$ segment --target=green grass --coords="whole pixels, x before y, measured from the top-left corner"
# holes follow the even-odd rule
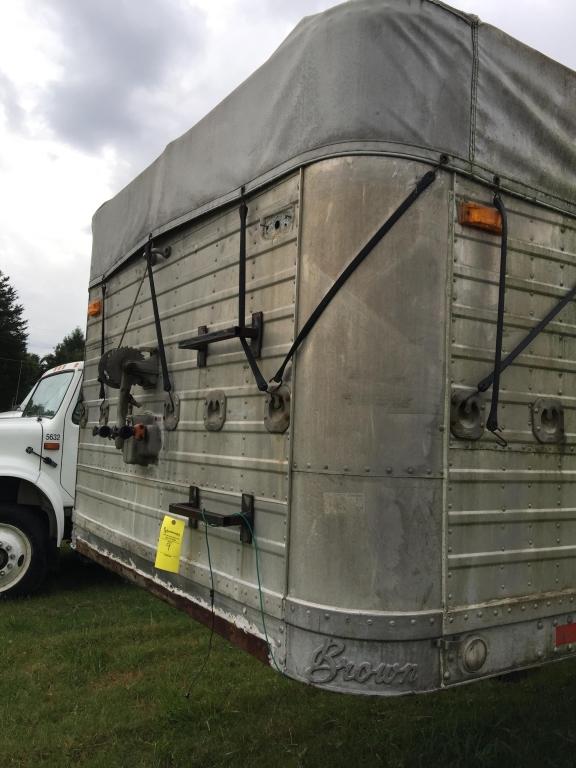
[[[183,695],[205,657],[209,632],[176,610],[66,551],[59,571],[45,591],[32,599],[0,602],[0,765],[4,768],[53,767],[134,768],[301,766],[319,767],[436,766],[555,766],[573,766],[576,762],[576,665],[572,661],[547,667],[514,685],[491,680],[437,694],[389,700],[335,695],[288,681],[217,637],[210,662],[188,700]]]

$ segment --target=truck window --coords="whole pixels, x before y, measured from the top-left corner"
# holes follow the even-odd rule
[[[23,417],[29,416],[53,417],[57,412],[64,398],[66,392],[74,374],[74,371],[67,371],[41,379],[24,409]]]
[[[82,390],[81,390],[77,401],[72,414],[71,421],[76,425],[80,425],[82,418],[85,414],[85,407]]]

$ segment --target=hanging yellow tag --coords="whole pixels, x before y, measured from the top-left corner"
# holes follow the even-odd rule
[[[155,568],[173,573],[178,573],[180,564],[180,555],[184,532],[185,525],[185,521],[168,516],[165,516],[161,526],[155,563]]]

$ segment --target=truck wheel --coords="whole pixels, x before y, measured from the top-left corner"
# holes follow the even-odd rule
[[[45,577],[48,566],[48,539],[42,523],[31,508],[12,504],[0,504],[0,597],[26,595],[31,593],[39,587]]]

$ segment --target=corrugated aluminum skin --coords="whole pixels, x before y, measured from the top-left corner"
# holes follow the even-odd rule
[[[78,470],[77,536],[96,536],[105,548],[116,547],[122,558],[138,556],[151,571],[161,519],[171,502],[187,501],[190,484],[201,486],[203,504],[214,511],[239,512],[241,492],[256,494],[261,567],[266,576],[264,603],[272,616],[280,616],[285,584],[289,435],[269,434],[263,425],[264,401],[256,388],[237,339],[210,348],[207,368],[197,369],[195,352],[178,349],[178,342],[196,334],[198,326],[225,327],[237,322],[239,216],[233,208],[171,238],[171,258],[153,270],[171,378],[180,400],[180,420],[176,432],[163,432],[163,448],[158,466],[142,467],[124,464],[121,451],[116,450],[112,441],[92,436],[92,427],[99,419],[97,369],[100,347],[100,319],[89,321],[87,332],[87,363],[84,389],[90,405],[90,423],[81,436]],[[276,366],[293,337],[299,203],[299,178],[298,173],[265,194],[250,200],[246,309],[265,312],[264,366]],[[241,545],[237,529],[213,529],[210,533],[217,594],[253,606],[259,606],[254,549]],[[109,280],[106,301],[106,349],[117,347],[146,262],[140,259]],[[181,577],[173,582],[208,604],[209,572],[204,533],[188,529],[185,536]],[[148,284],[144,284],[123,344],[144,349],[157,346]],[[205,397],[215,389],[227,392],[227,418],[222,432],[206,431],[203,419]],[[273,240],[262,237],[261,219],[288,208],[293,212],[294,224]],[[160,384],[152,395],[138,388],[136,396],[143,409],[162,415],[164,399]],[[110,423],[116,422],[117,390],[110,390]]]
[[[576,153],[574,135],[575,73],[475,18],[431,0],[354,0],[302,21],[267,62],[194,127],[170,145],[156,161],[94,215],[91,281],[96,284],[144,244],[151,232],[155,236],[239,198],[241,186],[253,191],[306,163],[338,155],[393,154],[426,160],[448,152],[453,167],[487,180],[497,173],[506,187],[526,190],[542,199],[553,198],[556,205],[576,210]]]
[[[182,407],[178,430],[166,433],[157,467],[126,466],[112,443],[90,435],[100,413],[95,369],[99,358],[100,320],[89,321],[85,388],[91,420],[81,439],[75,524],[76,540],[188,599],[208,608],[210,580],[203,526],[186,530],[180,575],[174,577],[153,568],[160,523],[171,502],[187,501],[189,484],[199,485],[205,509],[230,513],[239,510],[241,493],[254,493],[264,602],[273,661],[291,677],[336,691],[389,696],[430,690],[571,654],[572,646],[555,648],[555,625],[568,622],[574,599],[576,535],[572,497],[574,407],[572,398],[574,311],[573,305],[503,375],[500,414],[509,447],[499,448],[489,432],[476,441],[456,440],[450,433],[450,398],[455,391],[470,391],[491,369],[494,349],[500,238],[458,225],[458,204],[462,199],[491,204],[488,188],[445,171],[436,180],[342,288],[298,353],[288,382],[292,392],[291,426],[285,435],[269,434],[264,427],[264,396],[258,392],[237,340],[210,346],[207,368],[196,368],[196,354],[176,347],[200,326],[225,327],[236,323],[239,238],[237,208],[228,208],[165,239],[173,254],[155,269],[169,368]],[[345,265],[425,173],[426,165],[395,158],[351,157],[321,161],[249,198],[247,312],[264,311],[263,373],[270,378],[310,312]],[[505,346],[507,352],[576,280],[574,221],[528,202],[504,196],[511,215]],[[263,638],[254,547],[240,542],[237,528],[209,529],[218,615],[255,637]],[[117,346],[144,264],[134,260],[107,281],[106,349]],[[560,445],[539,444],[532,430],[530,404],[538,397],[559,397],[566,410],[567,440]],[[148,287],[144,287],[123,344],[145,348],[156,346]],[[223,389],[228,399],[227,419],[220,433],[204,429],[204,398]],[[262,225],[269,215],[290,210],[295,224],[271,239]],[[143,408],[162,414],[161,385],[153,395],[134,391]],[[477,670],[466,661],[479,644],[488,656]],[[111,422],[115,419],[115,391],[110,390]]]
[[[501,449],[488,433],[479,442],[450,441],[448,459],[447,518],[447,611],[458,627],[483,626],[529,610],[532,616],[555,614],[564,591],[572,592],[576,584],[576,509],[574,503],[575,484],[576,382],[576,308],[571,302],[503,375],[500,420],[508,446]],[[576,282],[576,229],[574,220],[518,200],[510,200],[504,354],[510,351]],[[490,369],[494,353],[494,321],[498,299],[499,237],[456,225],[454,239],[450,374],[456,389],[473,387]],[[530,406],[539,398],[558,398],[564,409],[565,440],[543,445],[535,437]],[[472,199],[490,204],[490,194],[479,186],[457,178],[454,199]],[[526,603],[537,599],[538,607]]]
[[[190,485],[198,486],[205,509],[225,513],[239,512],[241,493],[254,494],[264,607],[273,662],[292,678],[338,691],[382,696],[427,691],[571,655],[573,644],[555,646],[556,628],[572,621],[576,587],[576,513],[573,505],[576,347],[574,304],[570,304],[502,376],[500,419],[508,445],[502,448],[486,430],[477,441],[451,434],[451,398],[471,391],[493,368],[501,239],[458,224],[458,205],[465,199],[491,205],[496,175],[511,219],[503,348],[508,352],[576,282],[574,102],[576,75],[488,26],[432,0],[358,0],[304,21],[264,66],[95,215],[91,299],[99,298],[102,275],[106,274],[106,350],[117,347],[145,265],[138,250],[151,232],[158,247],[172,246],[172,255],[154,268],[170,376],[182,406],[176,432],[164,431],[158,466],[127,466],[113,443],[91,435],[99,416],[97,365],[100,354],[100,318],[88,323],[85,393],[91,416],[80,442],[75,533],[77,545],[146,582],[209,609],[210,575],[203,527],[186,529],[178,577],[153,569],[160,523],[171,502],[187,501]],[[263,374],[269,380],[313,309],[351,259],[445,151],[449,156],[437,179],[352,275],[299,350],[286,380],[291,392],[291,425],[285,434],[269,434],[264,423],[264,396],[258,391],[237,339],[209,346],[207,368],[197,368],[196,353],[177,347],[204,325],[215,331],[238,323],[239,190],[244,185],[249,212],[246,320],[257,310],[264,314]],[[254,548],[230,528],[210,530],[217,616],[252,639],[264,637]],[[145,282],[123,343],[144,350],[157,346],[148,286]],[[558,400],[564,413],[565,437],[555,444],[538,440],[536,400]],[[221,432],[204,428],[204,400],[222,391],[227,397],[227,415]],[[135,389],[136,399],[162,421],[164,398],[159,384],[153,394]],[[275,215],[291,224],[276,231],[265,225]],[[111,423],[116,421],[116,391],[109,391]]]

